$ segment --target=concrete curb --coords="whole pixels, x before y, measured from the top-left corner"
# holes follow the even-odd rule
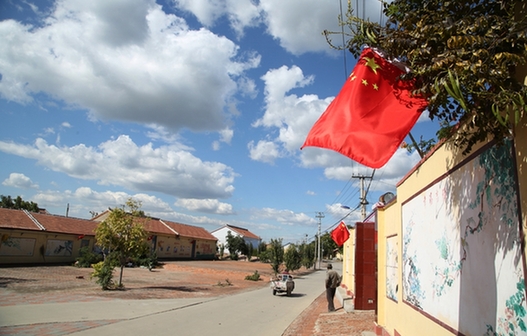
[[[350,312],[354,311],[354,300],[353,296],[349,295],[347,290],[343,287],[341,286],[337,288],[336,295],[337,300],[340,302],[344,310],[345,311],[349,313]]]

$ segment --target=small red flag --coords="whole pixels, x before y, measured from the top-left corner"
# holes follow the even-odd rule
[[[343,245],[348,239],[350,235],[348,229],[344,223],[345,222],[340,222],[340,223],[337,228],[334,229],[331,233],[331,237],[339,247]]]
[[[371,48],[365,48],[362,53],[356,66],[339,93],[311,129],[301,149],[307,146],[321,147],[336,151],[362,164],[372,168],[380,168],[392,157],[404,138],[410,131],[427,105],[426,100],[412,95],[413,82],[399,80],[400,75],[405,72],[382,57]]]

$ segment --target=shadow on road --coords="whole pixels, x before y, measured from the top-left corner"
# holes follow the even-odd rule
[[[306,294],[300,293],[291,293],[288,297],[286,294],[282,294],[276,295],[277,297],[292,298],[297,298],[306,296]]]

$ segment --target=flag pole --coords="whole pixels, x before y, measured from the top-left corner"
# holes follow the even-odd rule
[[[411,133],[410,131],[408,134],[419,155],[420,155],[421,159],[424,158],[423,152],[421,150]]]

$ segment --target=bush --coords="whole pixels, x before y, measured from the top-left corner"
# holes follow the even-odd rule
[[[98,263],[93,265],[94,272],[91,274],[91,278],[97,278],[96,283],[100,285],[103,290],[110,289],[114,287],[113,278],[113,268],[108,261],[102,261]]]
[[[157,266],[159,265],[158,259],[157,258],[157,254],[154,252],[148,255],[145,254],[135,260],[134,263],[138,266],[142,266],[147,268],[151,270]]]
[[[225,279],[225,283],[223,283],[220,281],[218,281],[217,286],[224,287],[229,286],[233,286],[233,285],[230,281],[229,279]]]
[[[235,261],[239,260],[239,258],[238,254],[234,253],[236,254],[230,254],[229,257],[231,260]]]
[[[86,268],[91,267],[92,264],[95,264],[103,260],[102,255],[94,253],[88,248],[90,247],[84,246],[86,247],[82,247],[79,251],[79,256],[76,260],[75,266],[83,268]]]
[[[270,263],[271,258],[270,251],[266,251],[268,250],[260,252],[259,257],[260,261],[263,263]]]
[[[251,275],[247,275],[245,278],[245,280],[258,281],[260,280],[260,275],[257,270]]]

